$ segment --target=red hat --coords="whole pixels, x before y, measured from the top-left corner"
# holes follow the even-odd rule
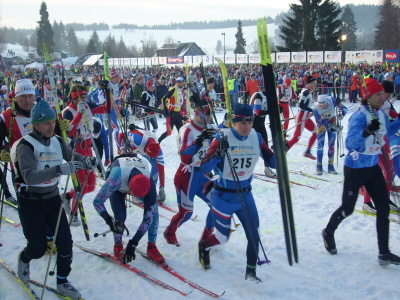
[[[146,153],[148,155],[153,158],[157,157],[158,156],[161,149],[158,143],[154,142],[150,142],[145,146],[144,150]]]
[[[149,178],[142,174],[138,174],[138,175],[133,176],[129,182],[129,187],[131,192],[134,196],[138,198],[143,197],[147,194],[149,190],[151,185],[150,180]]]
[[[286,78],[284,81],[284,83],[288,86],[290,86],[292,82],[290,78]]]
[[[109,77],[112,78],[119,78],[120,76],[118,71],[117,70],[113,70],[109,73]]]
[[[146,88],[149,88],[153,86],[154,85],[153,80],[152,82],[151,80],[146,83]]]
[[[376,80],[371,78],[366,78],[365,81],[367,92],[368,97],[369,97],[381,91],[384,91],[384,89],[382,85]]]

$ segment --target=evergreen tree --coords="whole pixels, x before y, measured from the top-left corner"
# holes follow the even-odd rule
[[[86,51],[88,53],[101,53],[102,49],[101,48],[101,43],[98,35],[96,31],[97,30],[94,30],[89,40],[88,45]]]
[[[44,1],[41,3],[40,12],[39,10],[40,16],[40,21],[36,22],[38,23],[37,34],[37,52],[41,57],[43,54],[43,43],[44,45],[45,43],[50,54],[54,51],[54,43],[53,38],[54,34],[49,20],[49,16],[46,3]]]
[[[109,56],[114,57],[115,57],[116,53],[116,49],[117,45],[114,36],[113,36],[110,34],[109,34],[104,41],[103,46],[103,51],[107,52]]]
[[[68,30],[66,39],[67,41],[67,47],[68,51],[73,52],[71,53],[77,54],[79,51],[79,43],[74,29],[72,28],[74,27],[69,27]]]
[[[279,36],[285,44],[276,48],[280,51],[304,51],[333,50],[339,48],[338,39],[341,33],[341,23],[338,18],[341,11],[340,6],[331,0],[299,0],[300,4],[290,4],[290,11],[283,19],[283,25],[280,26],[281,33]]]
[[[120,40],[117,45],[116,57],[123,58],[127,56],[127,48],[121,36],[120,39]]]
[[[60,42],[60,46],[59,50],[66,50],[68,49],[67,36],[66,29],[62,21],[60,21],[58,25],[59,26]]]
[[[400,12],[398,6],[394,5],[394,1],[390,0],[383,0],[381,5],[379,9],[380,20],[377,26],[375,33],[375,47],[378,49],[396,49],[400,48],[400,42],[398,38],[400,34],[399,21],[400,23]]]
[[[342,23],[340,19],[341,8],[338,4],[331,1],[324,1],[319,7],[317,11],[317,21],[315,29],[317,33],[316,42],[317,49],[321,51],[334,50],[339,50],[341,46],[339,45],[338,41],[341,35],[341,31]]]
[[[245,48],[246,46],[246,41],[243,36],[242,25],[241,21],[239,19],[238,23],[237,32],[235,35],[236,39],[236,47],[234,51],[235,54],[245,54],[246,52]]]
[[[217,43],[215,50],[218,55],[221,54],[222,50],[223,52],[222,48],[222,44],[221,40],[218,40]]]
[[[356,23],[352,8],[348,5],[346,5],[343,9],[343,13],[341,18],[342,24],[342,35],[346,36],[346,38],[345,39],[341,38],[341,42],[343,43],[343,50],[346,51],[353,51],[357,50],[357,37],[356,33],[357,29],[357,23]]]

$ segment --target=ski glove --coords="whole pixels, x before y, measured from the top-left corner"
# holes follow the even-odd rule
[[[198,146],[201,147],[205,139],[211,139],[212,136],[214,132],[213,129],[206,129],[199,135],[197,137],[195,141]]]
[[[0,158],[2,162],[3,160],[3,162],[7,163],[11,162],[11,158],[10,153],[8,150],[2,150],[0,154]]]
[[[86,156],[85,163],[85,168],[89,170],[89,171],[93,171],[97,166],[98,165],[98,161],[96,157],[92,157],[88,156],[87,158]]]
[[[114,233],[119,234],[123,234],[124,228],[124,223],[120,221],[115,220],[115,219],[110,216],[106,221],[106,223],[110,228],[110,230]]]
[[[77,107],[78,113],[79,111],[82,115],[83,113],[84,112],[86,108],[86,104],[85,101],[82,101],[78,103]]]
[[[218,145],[217,150],[215,154],[217,158],[222,158],[228,151],[230,147],[229,143],[227,139],[227,137],[223,137],[219,142]]]
[[[377,119],[373,119],[369,124],[365,130],[363,132],[363,137],[365,138],[369,136],[374,134],[375,131],[379,130],[380,124],[379,120]]]
[[[344,117],[343,114],[339,114],[337,117],[337,118],[340,122],[343,118]]]
[[[64,119],[59,122],[59,126],[62,131],[68,132],[69,128],[70,128],[70,124],[69,120]]]
[[[129,263],[136,258],[135,251],[137,244],[137,243],[130,240],[128,243],[127,247],[126,245],[125,253],[123,258],[123,262],[126,264]]]
[[[72,161],[70,162],[69,162],[56,166],[56,170],[59,175],[70,175],[78,170],[83,169],[84,167],[82,162],[76,161]]]
[[[166,199],[166,195],[164,189],[164,187],[160,187],[159,190],[158,199],[158,201],[161,205]]]

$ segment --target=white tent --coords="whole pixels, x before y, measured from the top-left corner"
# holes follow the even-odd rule
[[[35,62],[32,63],[25,66],[25,69],[30,69],[34,68],[35,69],[39,69],[41,71],[43,68],[43,64]]]

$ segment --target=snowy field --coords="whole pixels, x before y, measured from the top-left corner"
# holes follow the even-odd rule
[[[204,227],[208,207],[196,197],[194,214],[198,218],[194,221],[190,220],[177,230],[177,235],[182,247],[167,244],[162,235],[173,214],[160,207],[160,225],[157,245],[169,265],[190,280],[218,294],[225,291],[224,299],[399,299],[398,284],[400,266],[380,267],[377,260],[378,253],[375,226],[375,217],[361,214],[356,212],[342,223],[336,234],[338,254],[332,257],[325,250],[321,237],[321,232],[333,211],[339,206],[341,200],[343,173],[343,158],[339,158],[338,175],[325,173],[320,177],[333,182],[326,182],[290,173],[291,180],[314,187],[315,189],[295,185],[291,187],[300,263],[290,267],[287,262],[278,189],[278,185],[253,179],[253,190],[260,217],[260,235],[270,263],[257,269],[257,274],[263,283],[255,284],[244,280],[246,261],[245,253],[246,241],[242,226],[233,232],[228,243],[211,251],[211,269],[206,271],[199,265],[197,245]],[[75,247],[72,269],[69,279],[80,291],[85,299],[105,300],[116,299],[185,299],[176,292],[166,290],[121,267],[84,252]],[[83,197],[91,237],[91,241],[86,241],[81,227],[71,227],[74,243],[99,251],[111,253],[113,248],[112,236],[93,238],[93,233],[106,231],[108,227],[92,207],[92,201],[100,187],[96,186],[96,191]],[[20,226],[16,228],[3,221],[0,232],[0,255],[12,268],[17,269],[17,256],[26,243]],[[179,164],[176,143],[176,131],[161,143],[165,156],[167,205],[176,209],[176,200],[173,182],[174,174]],[[130,264],[183,291],[192,293],[186,298],[193,299],[210,299],[210,297],[191,287],[137,255],[137,259]],[[300,142],[287,153],[289,169],[314,174],[317,162],[304,157],[305,145],[311,135],[305,130]],[[0,300],[29,299],[26,294],[1,266]],[[43,282],[49,257],[45,255],[42,259],[31,261],[31,278]],[[142,210],[136,206],[128,207],[127,225],[132,236],[141,220]],[[390,222],[390,249],[396,254],[400,254],[400,239],[399,224]],[[5,205],[3,216],[18,221],[17,211]],[[164,119],[158,118],[159,129],[158,136],[165,130]],[[145,235],[138,247],[145,252],[147,240]],[[255,171],[263,173],[263,164],[261,158]],[[53,294],[46,292],[44,299],[58,299]],[[344,119],[344,137],[347,132],[348,115]],[[49,276],[48,285],[55,286],[55,278]],[[361,195],[355,209],[362,209]],[[224,112],[217,112],[218,119],[222,120]],[[325,155],[323,165],[327,169],[327,159]],[[124,242],[130,239],[124,235]],[[55,265],[53,257],[51,268]],[[315,146],[312,152],[316,154]]]

